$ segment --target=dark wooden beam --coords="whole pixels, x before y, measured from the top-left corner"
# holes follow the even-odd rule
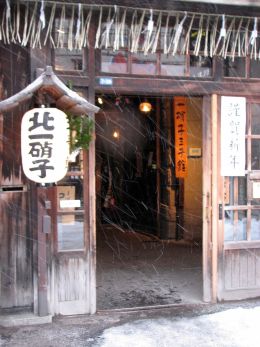
[[[237,1],[234,6],[234,2],[230,2],[230,5],[224,4],[217,4],[212,1],[207,3],[203,2],[185,1],[163,0],[165,1],[157,0],[86,0],[81,1],[81,3],[92,5],[109,5],[114,6],[114,5],[131,7],[143,9],[144,8],[157,10],[176,11],[189,11],[201,13],[218,14],[222,14],[250,16],[260,16],[260,8],[258,4],[256,7],[256,1],[251,5],[245,6],[241,6],[241,2]],[[69,0],[60,0],[59,3],[76,3],[80,2],[77,0],[67,1]],[[47,3],[52,3],[57,1],[51,0]],[[2,0],[0,0],[0,2],[5,2]]]
[[[134,77],[112,77],[112,86],[99,86],[99,77],[96,78],[96,84],[95,88],[97,93],[103,93],[112,94],[116,93],[121,94],[129,94],[134,95],[138,94],[145,95],[195,95],[206,95],[217,94],[221,95],[226,94],[230,95],[259,96],[260,94],[260,81],[255,81],[228,79],[228,78],[223,81],[205,80],[197,81],[199,80],[183,79],[161,79],[144,77],[144,78],[132,76]]]

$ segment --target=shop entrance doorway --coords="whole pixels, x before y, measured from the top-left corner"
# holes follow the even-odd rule
[[[178,303],[194,303],[202,301],[203,292],[202,267],[202,130],[202,98],[185,98],[187,128],[185,130],[187,141],[184,149],[187,156],[187,175],[183,178],[176,177],[175,162],[176,150],[176,110],[174,106],[174,97],[149,97],[98,95],[97,102],[102,109],[96,117],[96,155],[97,227],[97,310],[120,308],[144,307],[159,305],[170,305]],[[152,110],[142,113],[140,105],[145,102]]]

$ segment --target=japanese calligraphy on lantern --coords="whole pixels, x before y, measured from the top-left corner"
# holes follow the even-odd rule
[[[232,97],[222,96],[221,99],[221,176],[245,176],[245,138],[246,116],[246,99],[243,97]]]
[[[68,125],[65,113],[55,108],[35,108],[25,113],[22,120],[21,131],[21,140],[22,162],[24,174],[31,180],[38,183],[50,183],[57,182],[65,176],[67,169],[67,160],[69,152],[68,139]]]
[[[186,177],[188,173],[187,144],[187,112],[186,97],[174,97],[174,114],[175,136],[175,173],[177,178],[182,178]]]

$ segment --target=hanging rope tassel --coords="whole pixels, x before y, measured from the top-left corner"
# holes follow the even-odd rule
[[[142,31],[144,20],[146,12],[144,9],[140,18],[139,22],[137,21],[133,28],[133,35],[131,48],[131,52],[133,53],[137,53],[138,51],[139,46],[140,38]]]
[[[42,24],[42,31],[45,27],[46,23],[45,17],[45,13],[44,6],[45,8],[44,4],[44,0],[41,1],[40,16],[40,20]]]
[[[83,33],[83,40],[82,47],[87,47],[85,46],[89,47],[89,39],[88,41],[89,33],[90,26],[92,15],[92,8],[88,13],[88,15],[86,19]]]
[[[16,38],[16,24],[17,8],[17,4],[15,4],[14,7],[13,13],[10,19],[11,25],[11,42],[16,44],[17,43]]]
[[[195,45],[193,52],[194,55],[197,56],[198,56],[200,49],[202,37],[203,31],[203,15],[201,15],[199,23],[199,29],[197,35],[197,37]]]
[[[243,18],[241,18],[237,29],[235,39],[234,38],[231,50],[232,61],[234,61],[235,55],[237,49],[237,53],[240,58],[241,56],[241,52],[240,37],[241,29],[243,21]]]
[[[32,44],[32,48],[38,47],[41,48],[41,33],[42,31],[45,27],[46,22],[45,19],[44,2],[44,0],[42,0],[41,3],[40,14],[38,23],[37,28],[35,35],[35,37]],[[35,25],[36,27],[36,24]]]
[[[30,45],[33,49],[34,48],[34,44],[37,38],[36,24],[36,20],[37,6],[35,6],[31,21],[29,29],[28,41],[30,41]]]
[[[181,51],[182,56],[184,54],[188,54],[189,52],[190,39],[190,35],[192,28],[195,16],[195,14],[193,14],[193,15],[190,22],[189,27],[186,34],[184,41],[183,47]]]
[[[20,3],[18,0],[16,8],[16,40],[20,43],[21,43],[20,30]]]
[[[60,23],[58,31],[57,47],[59,48],[63,48],[64,46],[64,40],[65,28],[64,28],[66,12],[65,8],[65,4],[64,6],[63,4],[60,19]]]
[[[127,11],[125,8],[120,25],[120,37],[121,47],[125,48],[125,35],[126,25],[125,27],[126,17]]]
[[[81,14],[82,9],[81,6],[82,8],[81,4],[78,4],[78,15],[76,28],[75,41],[75,48],[80,46],[81,34],[82,16],[82,12]]]
[[[183,29],[183,25],[187,17],[187,13],[185,11],[185,14],[183,18],[179,24],[178,25],[176,29],[176,30],[173,43],[173,48],[172,55],[174,56],[177,52],[179,44]]]
[[[11,10],[9,0],[6,0],[6,40],[7,44],[10,44],[10,34],[12,33],[11,20]]]
[[[148,53],[151,40],[153,32],[154,27],[153,14],[153,10],[150,10],[150,17],[148,21],[148,24],[145,31],[145,36],[144,43],[142,49],[142,50],[144,53],[144,55],[147,55]]]
[[[164,48],[163,50],[164,54],[167,54],[168,46],[168,34],[169,24],[170,14],[168,14],[166,21],[164,36]]]
[[[208,16],[206,24],[205,40],[204,53],[204,57],[208,57],[209,56],[208,45],[209,33],[209,29],[210,17]]]
[[[2,25],[0,23],[0,41],[4,40],[4,31],[2,30],[3,22],[3,17],[1,21]],[[4,10],[2,16],[2,18],[4,14]]]
[[[257,19],[255,16],[254,21],[254,23],[253,30],[250,37],[249,43],[251,46],[251,51],[250,56],[252,59],[253,55],[254,55],[254,57],[255,61],[257,57],[256,44],[256,40],[258,35],[257,26]]]
[[[210,57],[213,57],[214,52],[215,48],[216,37],[217,33],[218,23],[219,17],[217,17],[214,22],[211,36],[210,47]]]
[[[77,28],[75,37],[75,41],[74,48],[78,50],[82,49],[83,45],[84,34],[85,26],[84,11],[81,7],[81,3],[80,6],[80,10],[78,5],[78,16],[79,18],[77,20]]]
[[[177,15],[175,19],[175,24],[172,30],[172,33],[169,40],[168,46],[166,51],[168,55],[170,51],[173,46],[175,37],[176,35],[177,29],[179,25],[179,13],[177,13]]]
[[[226,30],[225,15],[222,15],[222,26],[221,28],[219,37],[213,53],[213,55],[216,55],[218,49],[221,42],[222,40],[222,49],[221,47],[220,51],[222,50],[224,45],[225,45],[226,35]]]
[[[72,4],[71,16],[69,20],[68,41],[68,50],[71,51],[72,51],[74,47],[73,44],[74,35],[73,34],[74,21],[75,13],[75,8]]]
[[[233,28],[235,27],[235,18],[233,18],[229,27],[227,31],[225,45],[223,47],[221,52],[219,53],[224,57],[222,58],[226,59],[229,48],[231,35],[232,35]]]
[[[28,19],[29,11],[29,5],[27,2],[26,7],[24,19],[23,33],[23,37],[21,45],[24,46],[25,46],[26,39],[27,35]]]
[[[242,45],[242,56],[247,56],[248,52],[248,48],[249,44],[248,39],[248,34],[250,22],[250,19],[248,19],[245,29],[243,37],[241,47]]]
[[[157,49],[160,36],[161,31],[162,19],[162,14],[160,11],[160,14],[159,14],[156,26],[157,30],[156,28],[156,33],[154,37],[154,39],[152,45],[151,53],[156,53]]]
[[[56,3],[54,3],[52,7],[51,13],[50,16],[48,23],[48,26],[47,31],[45,37],[44,44],[45,46],[49,37],[51,43],[54,48],[56,47],[54,40],[52,36],[53,25],[55,16],[56,8]]]
[[[95,48],[100,48],[100,41],[101,33],[102,21],[103,11],[101,6],[100,11],[99,18],[99,22],[97,31],[96,36]]]
[[[109,8],[108,16],[107,19],[106,23],[105,30],[102,35],[101,46],[105,46],[106,49],[110,47],[111,47],[110,42],[110,35],[111,29],[113,25],[117,11],[117,7],[115,4],[114,9],[114,14],[112,18],[111,15],[111,8]]]
[[[24,29],[23,37],[22,46],[26,46],[28,43],[30,38],[30,43],[32,43],[35,33],[35,19],[37,8],[37,4],[36,2],[33,11],[33,12],[31,15],[31,19],[29,25],[29,26],[27,25],[29,18],[29,4],[27,4],[26,12],[25,16]],[[27,26],[28,27],[28,31],[27,28]]]

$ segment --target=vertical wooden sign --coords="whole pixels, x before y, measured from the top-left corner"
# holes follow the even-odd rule
[[[183,178],[187,176],[188,172],[187,141],[187,106],[185,97],[174,97],[174,116],[175,138],[175,173],[177,178]]]

